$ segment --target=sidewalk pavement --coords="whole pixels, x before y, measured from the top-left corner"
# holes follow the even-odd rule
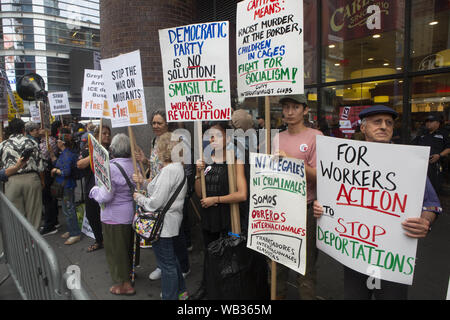
[[[56,253],[63,273],[71,265],[80,266],[82,283],[92,300],[160,300],[161,284],[160,280],[154,281],[149,280],[148,275],[156,268],[156,260],[152,249],[141,249],[141,264],[136,270],[137,277],[135,286],[137,294],[133,296],[116,296],[109,293],[109,289],[112,285],[104,253],[104,249],[89,253],[86,251],[88,246],[93,243],[93,239],[83,236],[81,241],[71,246],[66,246],[60,236],[65,230],[63,216],[59,215],[62,226],[59,232],[45,237]],[[436,222],[431,233],[424,239],[419,241],[417,252],[417,262],[413,284],[409,289],[409,299],[416,300],[445,300],[448,288],[450,269],[450,236],[448,230],[450,230],[450,197],[448,196],[443,199],[444,212]],[[317,266],[317,294],[321,299],[332,300],[343,300],[343,266],[320,251]],[[200,224],[197,222],[191,225],[193,250],[189,255],[191,267],[191,272],[186,279],[187,290],[191,293],[195,292],[200,283],[203,263],[203,257]],[[0,288],[0,300],[9,300],[20,299],[11,277]],[[295,282],[295,272],[290,271],[287,299],[292,300],[299,299]],[[4,278],[5,272],[4,265],[0,265],[0,280]]]

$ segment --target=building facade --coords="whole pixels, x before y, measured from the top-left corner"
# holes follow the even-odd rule
[[[0,11],[0,37],[1,41],[0,48],[0,59],[4,61],[4,66],[8,76],[12,89],[15,90],[16,80],[27,73],[37,73],[45,80],[47,91],[67,91],[71,93],[70,97],[71,105],[75,110],[80,108],[80,99],[79,90],[71,90],[73,79],[71,72],[71,55],[75,52],[89,52],[93,55],[100,50],[100,19],[99,0],[2,0]]]

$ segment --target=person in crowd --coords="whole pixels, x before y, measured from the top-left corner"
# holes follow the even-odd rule
[[[6,182],[8,181],[8,177],[15,174],[26,165],[26,161],[28,161],[22,157],[20,158],[19,158],[17,162],[14,166],[10,167],[7,169],[0,169],[0,181],[2,182]]]
[[[305,126],[305,118],[309,111],[306,97],[303,95],[292,95],[281,97],[280,102],[285,120],[288,126],[287,130],[276,135],[273,140],[272,147],[273,152],[276,156],[300,159],[304,159],[307,183],[307,230],[316,230],[316,222],[313,216],[313,202],[316,198],[316,136],[324,134],[318,130]],[[305,276],[298,274],[297,278],[299,294],[302,300],[312,300],[316,299],[316,263],[318,252],[316,245],[316,235],[314,231],[307,234],[306,244],[307,258],[306,272]],[[277,299],[284,299],[287,291],[288,269],[280,264],[277,268]]]
[[[10,135],[8,139],[4,141],[0,144],[0,167],[6,170],[15,166],[24,153],[28,153],[29,157],[25,166],[9,177],[8,182],[5,183],[5,195],[26,218],[32,224],[35,229],[39,229],[42,215],[42,188],[44,185],[44,163],[40,154],[38,144],[33,140],[25,136],[25,125],[22,119],[15,118],[9,122],[8,130]]]
[[[202,209],[201,212],[201,220],[204,249],[204,261],[202,281],[200,286],[192,296],[191,300],[199,300],[207,296],[207,285],[206,281],[207,265],[207,247],[212,242],[227,234],[231,231],[230,204],[235,203],[241,203],[247,201],[248,197],[248,192],[244,166],[242,162],[236,161],[236,177],[237,191],[233,193],[229,192],[228,168],[226,160],[226,151],[227,145],[226,130],[231,128],[226,122],[214,122],[208,131],[210,139],[210,147],[212,151],[211,158],[211,163],[205,165],[205,161],[198,160],[196,164],[195,189],[196,194],[201,200]],[[205,173],[206,191],[206,196],[202,195],[200,179],[201,172]],[[241,225],[244,225],[248,216],[241,214]]]
[[[84,193],[86,216],[95,238],[95,243],[88,247],[87,252],[92,252],[103,248],[103,240],[102,225],[100,217],[100,207],[97,202],[89,197],[90,190],[95,186],[95,176],[90,167],[90,156],[88,143],[86,143],[81,151],[77,165],[78,169],[83,170],[84,182]],[[93,136],[100,141],[103,147],[108,151],[111,143],[111,129],[107,126],[102,126],[102,134],[100,139],[99,136],[99,128],[94,129]]]
[[[248,152],[257,152],[258,148],[258,136],[256,130],[252,130],[254,123],[251,115],[247,111],[243,109],[239,109],[234,112],[232,116],[232,125],[235,130],[242,129],[245,135],[244,141],[240,137],[235,137],[236,149],[236,157],[244,162],[246,161],[245,157],[249,155]],[[246,143],[242,146],[242,142]],[[245,152],[247,154],[242,154]]]
[[[395,300],[393,299],[407,300],[408,285],[381,280],[381,284],[379,289],[369,289],[367,285],[370,276],[357,272],[347,267],[344,267],[344,298],[350,300],[371,299],[373,294],[377,299]],[[398,115],[396,111],[386,106],[380,105],[375,105],[364,110],[358,115],[362,121],[361,130],[365,136],[365,141],[380,143],[391,143],[394,127],[394,122]],[[422,212],[420,218],[409,218],[401,223],[406,235],[412,238],[425,238],[437,216],[442,210],[439,200],[431,184],[429,179],[427,179],[425,189]],[[316,200],[313,207],[314,217],[319,219],[323,216],[324,209],[320,203]]]
[[[257,118],[256,116],[257,122],[257,129],[264,129],[265,127],[265,121],[264,117],[258,116]]]
[[[37,123],[35,123],[30,121],[25,124],[25,131],[28,138],[32,139],[38,143],[39,145],[40,141],[40,125]]]
[[[66,245],[71,245],[81,240],[81,231],[78,222],[75,206],[75,194],[76,182],[73,177],[73,171],[76,165],[77,155],[73,152],[74,144],[73,138],[68,129],[62,129],[59,134],[57,142],[58,149],[60,150],[60,154],[57,158],[54,153],[50,152],[50,156],[52,160],[54,168],[51,170],[51,174],[55,179],[56,182],[64,185],[64,191],[62,201],[62,211],[66,219],[67,231],[61,237],[67,240],[63,243]]]
[[[44,236],[54,234],[57,232],[60,225],[58,221],[58,200],[52,196],[50,188],[54,180],[51,174],[53,167],[53,163],[49,153],[59,156],[59,150],[57,144],[58,131],[62,128],[60,121],[54,121],[51,126],[51,131],[48,140],[44,137],[39,145],[41,154],[45,165],[44,177],[45,185],[42,191],[42,201],[44,209],[44,214],[43,218],[44,222],[40,232]]]
[[[167,132],[171,132],[176,128],[174,124],[169,124],[166,120],[166,114],[165,110],[156,110],[152,115],[151,119],[152,129],[155,137],[152,141],[152,145],[150,155],[150,159],[146,158],[141,148],[136,148],[136,160],[149,167],[149,181],[159,174],[163,166],[162,162],[158,157],[156,146],[161,136]],[[177,257],[180,263],[183,274],[186,276],[190,273],[190,267],[187,246],[185,239],[185,235],[182,229],[179,236],[175,238],[175,248]],[[149,275],[150,280],[157,280],[161,278],[161,268],[158,267],[153,271]]]
[[[450,153],[450,140],[445,131],[440,128],[441,118],[438,113],[432,113],[426,118],[425,123],[426,131],[416,137],[413,141],[413,145],[426,146],[431,147],[430,153],[429,164],[427,174],[435,190],[439,194],[441,191],[443,177],[444,176],[442,168],[443,161]]]
[[[111,193],[104,187],[95,186],[90,190],[89,197],[98,202],[101,207],[101,216],[104,248],[107,262],[114,285],[110,289],[110,293],[116,295],[133,295],[136,293],[130,281],[130,273],[132,270],[132,256],[134,232],[131,226],[135,211],[132,193],[130,189],[130,184],[134,188],[131,180],[134,172],[133,162],[131,156],[131,150],[130,139],[124,134],[116,134],[111,141],[110,150],[111,158],[110,163]]]
[[[90,134],[95,136],[95,131],[97,127],[96,125],[95,125],[91,122],[89,122],[86,126],[86,132],[83,132],[80,139],[80,150],[83,150],[88,141],[88,135]]]
[[[184,185],[169,209],[165,216],[163,225],[159,240],[152,244],[157,259],[157,263],[161,271],[162,300],[187,300],[187,294],[186,287],[180,264],[175,253],[175,247],[174,238],[179,235],[181,225],[183,217],[183,209],[187,186],[184,180],[185,176],[183,164],[180,162],[172,162],[172,149],[180,142],[176,141],[171,141],[173,135],[167,132],[160,136],[156,145],[156,150],[158,158],[162,163],[162,167],[160,173],[151,180],[146,187],[149,196],[147,197],[139,193],[134,193],[134,198],[137,204],[143,207],[149,212],[153,212],[164,207],[180,184],[184,182]],[[142,176],[134,175],[135,182],[142,184],[144,182]]]

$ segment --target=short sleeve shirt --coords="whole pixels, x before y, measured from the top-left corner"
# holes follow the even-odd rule
[[[272,152],[283,151],[291,157],[294,158],[303,160],[308,167],[316,168],[316,135],[323,135],[321,131],[311,128],[307,128],[298,134],[291,134],[287,131],[284,131],[275,136],[272,143]],[[316,199],[316,181],[307,181],[307,202],[310,203]]]

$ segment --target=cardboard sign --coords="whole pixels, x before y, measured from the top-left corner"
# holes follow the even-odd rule
[[[231,120],[230,80],[229,75],[229,22],[211,22],[213,23],[196,24],[169,29],[159,30],[160,43],[163,68],[166,110],[168,122],[195,121],[214,121]]]
[[[90,134],[88,136],[88,140],[91,163],[92,168],[97,182],[99,186],[103,186],[111,193],[111,184],[110,169],[109,154],[107,150]]]
[[[37,123],[41,123],[41,118],[39,106],[36,104],[31,104],[30,103],[29,108],[30,113],[31,121]]]
[[[101,64],[107,99],[110,110],[110,114],[111,124],[113,128],[131,126],[143,125],[147,124],[147,116],[142,75],[141,66],[140,51],[138,50],[133,52],[121,55],[117,57],[108,59],[102,59]]]
[[[306,226],[307,194],[305,168],[303,160],[287,158],[281,158],[269,155],[250,153],[251,172],[250,183],[250,199],[249,222],[247,246],[252,249],[268,256],[271,260],[284,265],[304,275],[306,267]],[[314,232],[313,229],[307,232]]]
[[[237,8],[237,61],[238,95],[242,97],[273,96],[291,94],[300,94],[304,93],[303,11],[303,1],[293,0],[258,1],[246,0],[238,3]]]
[[[109,110],[106,93],[104,87],[103,75],[102,71],[98,70],[93,70],[85,69],[84,78],[84,82],[82,94],[82,100],[81,117],[94,118],[109,118]]]
[[[57,116],[62,115],[71,114],[70,106],[68,98],[68,93],[66,92],[53,92],[48,94],[48,98],[50,107],[51,115],[53,116]]]
[[[404,284],[412,284],[416,257],[417,240],[406,236],[401,224],[406,218],[420,217],[422,209],[428,163],[429,147],[421,147],[357,141],[317,136],[317,190],[318,200],[324,208],[324,215],[318,220],[317,237],[317,247],[335,259],[353,270],[376,278]]]

